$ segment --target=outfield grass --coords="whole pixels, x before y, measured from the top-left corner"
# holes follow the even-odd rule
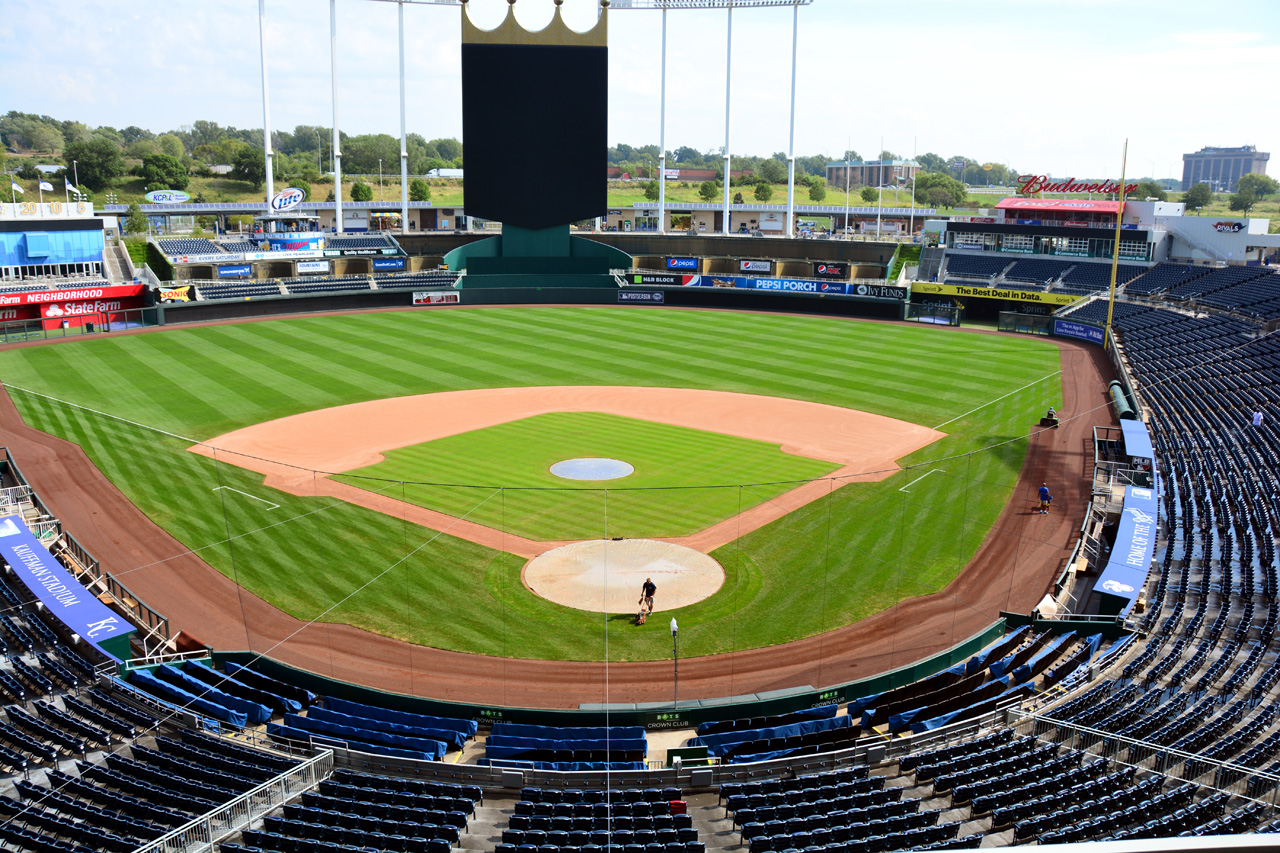
[[[762,502],[790,490],[797,482],[819,477],[840,467],[836,464],[785,453],[776,446],[754,440],[596,412],[560,412],[535,416],[387,452],[383,462],[335,478],[362,487],[376,488],[388,481],[408,481],[404,494],[411,503],[457,516],[472,509],[466,495],[437,483],[500,484],[507,488],[503,501],[474,508],[468,520],[534,540],[586,539],[619,536],[630,538],[687,536],[743,510],[733,489],[682,489],[690,484],[771,483],[756,495]],[[625,477],[601,483],[569,482],[549,472],[555,462],[582,457],[615,458],[632,464],[635,472]],[[611,491],[607,527],[602,526],[599,490]]]
[[[773,644],[828,630],[914,595],[939,589],[966,564],[1006,502],[1025,453],[1028,423],[1061,397],[1056,347],[1041,340],[823,318],[726,312],[589,308],[520,307],[465,310],[385,312],[265,321],[92,339],[0,352],[0,380],[88,407],[80,409],[10,390],[29,424],[76,442],[149,515],[216,567],[273,603],[304,619],[319,615],[440,648],[510,656],[600,660],[607,628],[611,660],[663,658],[670,651],[663,620],[629,630],[625,616],[607,618],[551,604],[530,594],[520,581],[521,559],[340,502],[275,493],[245,469],[186,452],[187,442],[89,411],[96,410],[197,440],[294,413],[392,396],[474,388],[551,385],[626,385],[699,388],[771,395],[865,410],[940,429],[949,436],[902,461],[923,466],[876,483],[850,485],[715,552],[728,576],[719,594],[679,612],[683,652],[694,655]],[[508,499],[503,489],[459,488],[469,512]],[[743,506],[763,500],[762,489],[745,485],[728,489]],[[281,507],[270,510],[219,485],[269,499]],[[613,496],[595,490],[605,520]],[[357,596],[328,612],[342,597],[374,578]],[[942,469],[902,492],[909,481],[934,468]],[[386,493],[404,499],[405,487],[391,483]],[[111,566],[128,584],[128,566]]]

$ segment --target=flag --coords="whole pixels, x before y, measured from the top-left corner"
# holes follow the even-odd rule
[[[12,190],[20,194],[24,194],[24,189],[15,182],[11,180],[11,184]]]
[[[64,180],[65,188],[70,192],[78,194],[77,195],[81,194],[77,187],[69,182],[65,177]]]
[[[43,191],[53,191],[53,187],[50,183],[43,181],[39,181],[39,189]]]

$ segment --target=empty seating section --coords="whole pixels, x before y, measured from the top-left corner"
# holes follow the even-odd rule
[[[1152,267],[1139,277],[1135,278],[1126,285],[1125,292],[1131,295],[1151,296],[1164,293],[1184,283],[1200,277],[1211,271],[1213,267],[1166,262],[1162,262]]]
[[[224,240],[219,243],[222,250],[229,253],[239,254],[260,251],[258,244],[248,240]]]
[[[1007,257],[992,257],[976,255],[964,255],[947,253],[943,276],[947,279],[954,277],[981,278],[993,280],[1013,262]]]
[[[643,769],[648,746],[642,726],[556,727],[496,722],[485,743],[485,758],[480,762],[494,766],[519,767],[559,770],[614,769]]]
[[[565,853],[593,853],[613,846],[618,850],[651,845],[665,853],[703,853],[705,847],[688,811],[680,788],[569,789],[548,789],[527,787],[522,790],[496,846],[498,853],[514,853],[531,845]]]
[[[223,248],[209,239],[203,238],[170,238],[157,241],[160,248],[165,254],[171,257],[191,255],[216,254],[222,252]]]
[[[1072,262],[1049,259],[1035,259],[1019,259],[1008,272],[1004,273],[1006,281],[1033,283],[1046,285],[1057,279],[1072,266]]]
[[[1109,300],[1103,294],[1103,298],[1093,299],[1061,316],[1075,320],[1103,323],[1107,321]],[[1114,306],[1113,317],[1113,324],[1124,318],[1131,317],[1153,310],[1149,305],[1130,302],[1116,301]]]
[[[438,287],[453,287],[459,275],[455,272],[449,271],[425,271],[421,272],[395,275],[377,275],[373,277],[380,289]]]
[[[281,292],[279,284],[275,282],[237,282],[233,283],[221,283],[197,284],[195,288],[198,298],[203,300],[220,299],[239,299],[257,297],[269,297],[280,296]]]
[[[1227,289],[1258,277],[1271,274],[1270,270],[1264,267],[1227,266],[1213,269],[1204,275],[1184,282],[1170,289],[1167,295],[1169,299],[1177,300],[1198,299],[1210,294]]]
[[[287,279],[282,282],[290,295],[297,295],[313,293],[336,292],[366,291],[371,289],[371,283],[369,278],[365,276],[344,276],[339,278],[311,278]]]
[[[346,251],[376,249],[387,249],[396,248],[396,245],[392,239],[384,235],[372,236],[340,236],[335,235],[325,238],[325,248],[331,250],[341,250]]]
[[[1111,277],[1111,265],[1107,263],[1082,263],[1076,264],[1062,279],[1062,284],[1078,291],[1096,291],[1109,289]],[[1117,264],[1116,283],[1118,288],[1142,274],[1147,268],[1129,264]]]
[[[1264,273],[1233,286],[1203,296],[1198,300],[1201,304],[1226,310],[1238,311],[1262,320],[1280,319],[1280,275]]]

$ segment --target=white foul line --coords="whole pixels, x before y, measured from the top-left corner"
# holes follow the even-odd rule
[[[919,482],[931,474],[937,472],[945,472],[944,469],[932,469],[899,489],[900,492],[906,492],[909,487]]]
[[[996,402],[1032,386],[1061,373],[1061,370],[1057,370],[1008,393],[992,400],[986,403],[947,421],[937,425],[933,429],[938,429]]]
[[[232,487],[224,486],[219,486],[212,489],[214,491],[224,489],[232,491],[254,500],[269,504],[270,505],[267,511],[271,511],[272,509],[279,508],[280,505],[252,495]]]

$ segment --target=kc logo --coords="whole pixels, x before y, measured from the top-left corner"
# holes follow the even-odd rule
[[[1121,593],[1125,593],[1135,591],[1133,586],[1112,580],[1107,580],[1102,583],[1102,587],[1110,592]]]

